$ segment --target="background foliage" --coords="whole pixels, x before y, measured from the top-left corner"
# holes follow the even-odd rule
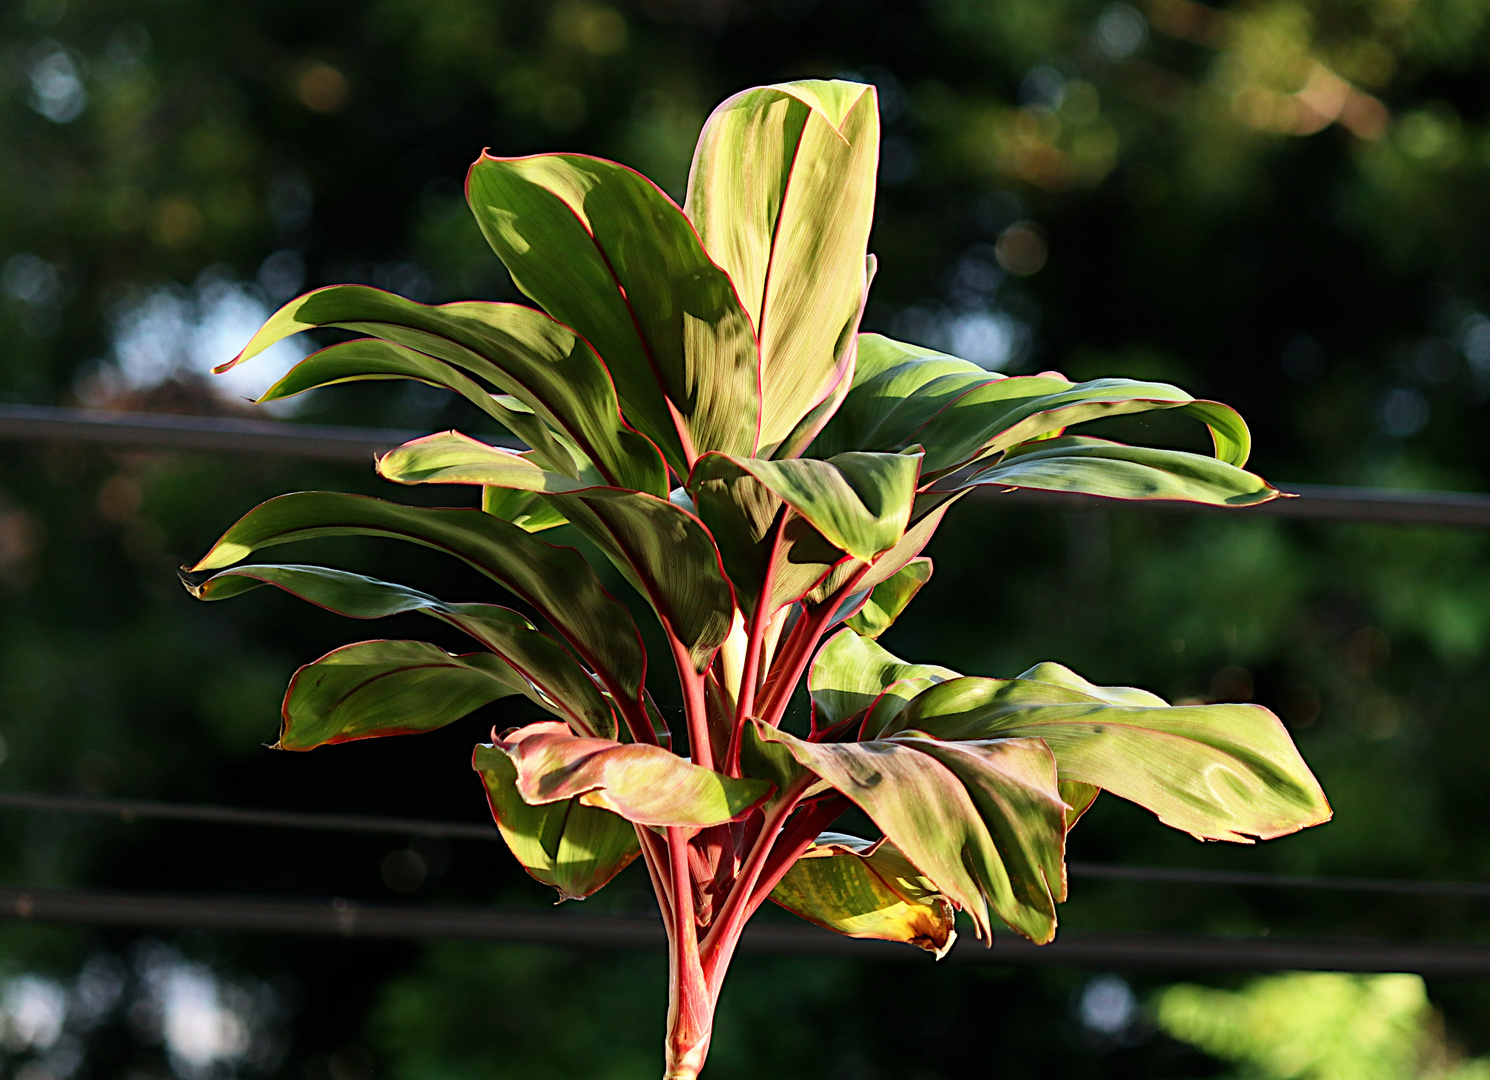
[[[210,387],[201,373],[237,350],[269,307],[305,286],[359,280],[428,300],[516,295],[462,204],[463,171],[484,144],[501,154],[577,149],[635,164],[677,195],[707,106],[740,87],[782,78],[849,75],[877,83],[887,124],[874,250],[881,263],[865,325],[1007,370],[1161,377],[1237,405],[1255,427],[1255,469],[1276,482],[1342,482],[1484,490],[1490,485],[1490,202],[1490,3],[1479,0],[1259,0],[1225,5],[1087,0],[642,0],[608,5],[588,0],[242,0],[19,0],[0,9],[0,389],[8,401],[236,414],[276,373],[268,356]],[[938,573],[886,646],[970,672],[1007,675],[1054,657],[1100,682],[1142,684],[1172,699],[1260,701],[1283,715],[1336,806],[1334,824],[1253,850],[1202,848],[1116,800],[1101,800],[1075,836],[1071,858],[1362,875],[1474,878],[1490,873],[1490,837],[1481,824],[1490,592],[1485,536],[1444,530],[1304,525],[1101,509],[1067,513],[972,505],[932,545]],[[335,619],[278,596],[203,608],[178,589],[173,572],[250,503],[289,488],[379,489],[369,469],[14,444],[0,447],[0,787],[482,820],[483,796],[465,758],[485,728],[533,718],[510,703],[421,739],[296,755],[267,753],[287,673],[345,638]],[[175,939],[6,926],[0,932],[3,1069],[20,1078],[270,1075],[320,1080],[655,1075],[661,1027],[651,1008],[664,978],[660,956],[574,956],[539,950],[185,935]],[[1179,1077],[1274,1066],[1235,997],[1229,1031],[1198,1031],[1164,978],[744,958],[725,993],[711,1074],[915,1078],[979,1075],[995,1055],[1004,1076]],[[109,822],[4,811],[0,871],[13,882],[535,905],[544,897],[496,848]],[[1473,903],[1076,882],[1065,926],[1474,938],[1487,928]],[[1483,986],[1429,985],[1430,1007],[1394,983],[1400,1077],[1490,1051]],[[484,431],[481,419],[433,393],[359,386],[306,402],[304,419]],[[481,598],[480,583],[430,556],[399,551],[397,572],[447,596]],[[645,891],[630,871],[586,909],[642,907]],[[387,548],[347,541],[335,554],[372,574],[394,562]],[[916,1001],[916,1023],[885,1024],[897,1001]],[[1334,1076],[1306,1063],[1276,1076]]]

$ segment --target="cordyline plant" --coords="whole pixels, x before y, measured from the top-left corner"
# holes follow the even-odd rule
[[[1003,680],[899,660],[875,642],[932,573],[921,552],[953,502],[973,487],[1034,488],[1116,498],[1249,505],[1279,494],[1244,466],[1250,436],[1236,412],[1164,384],[1115,378],[1074,383],[1055,373],[1015,377],[858,329],[875,263],[868,253],[880,130],[874,88],[850,82],[802,82],[745,91],[719,105],[701,132],[683,208],[635,170],[581,154],[479,159],[468,174],[468,201],[490,244],[534,306],[483,301],[428,306],[355,284],[318,289],[281,308],[227,368],[298,332],[329,325],[367,335],[314,352],[262,396],[270,401],[342,381],[406,378],[455,391],[528,445],[520,454],[449,431],[413,441],[379,458],[376,471],[394,483],[475,485],[482,508],[428,508],[333,492],[287,493],[248,512],[190,572],[194,595],[217,600],[268,584],[354,619],[418,611],[468,634],[482,651],[456,656],[424,641],[372,640],[342,647],[297,671],[285,698],[279,748],[299,751],[346,740],[435,730],[504,695],[523,694],[556,718],[497,734],[473,753],[498,828],[521,865],[565,899],[590,896],[639,855],[653,884],[671,947],[666,1077],[695,1077],[704,1063],[721,983],[747,921],[766,900],[844,935],[912,943],[941,957],[952,944],[957,910],[989,941],[993,915],[1034,942],[1050,942],[1066,892],[1065,835],[1104,788],[1198,838],[1251,842],[1327,820],[1329,804],[1277,718],[1261,706],[1171,705],[1145,690],[1094,685],[1053,662]],[[237,564],[256,551],[295,540],[348,534],[390,537],[451,553],[518,596],[546,627],[492,603],[448,603],[406,586],[312,565]],[[1081,421],[1174,409],[1210,427],[1214,456],[1064,434]],[[569,523],[650,607],[668,655],[649,658],[637,623],[578,550],[544,542],[542,532]],[[674,677],[683,711],[676,742],[647,685]],[[864,839],[825,830],[853,805],[883,834]],[[781,724],[805,675],[811,723],[794,735]]]

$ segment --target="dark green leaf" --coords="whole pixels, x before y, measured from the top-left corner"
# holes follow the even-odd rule
[[[408,507],[368,497],[324,492],[304,492],[277,497],[260,505],[235,523],[192,570],[196,572],[225,568],[264,548],[303,539],[345,535],[379,536],[409,541],[454,555],[524,599],[556,628],[575,653],[601,677],[608,689],[630,701],[638,701],[645,673],[645,657],[634,621],[624,606],[606,592],[585,560],[574,550],[546,544],[516,526],[478,510]]]
[[[292,678],[282,709],[283,725],[275,749],[308,750],[319,746],[374,737],[423,732],[438,729],[501,697],[529,692],[528,682],[499,657],[491,654],[451,655],[429,643],[404,640],[375,640],[344,646],[299,669]]]
[[[447,604],[417,590],[342,571],[315,566],[256,564],[220,572],[199,585],[187,585],[195,597],[205,600],[225,599],[266,583],[336,613],[357,619],[370,619],[408,612],[422,612],[463,631],[501,658],[526,681],[517,689],[540,705],[569,720],[577,732],[609,738],[616,734],[616,718],[592,678],[559,643],[537,630],[516,611],[488,604]],[[314,736],[299,731],[296,742],[314,744]]]

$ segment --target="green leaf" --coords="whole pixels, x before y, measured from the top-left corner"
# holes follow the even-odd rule
[[[1280,493],[1260,477],[1215,458],[1183,451],[1138,447],[1086,437],[1065,437],[1030,443],[988,468],[940,486],[960,489],[981,486],[1040,489],[1129,500],[1174,500],[1226,506],[1247,506],[1277,498]]]
[[[866,287],[866,248],[872,220],[879,144],[877,100],[873,86],[847,82],[805,81],[751,89],[724,101],[706,121],[693,159],[686,208],[707,250],[733,281],[760,341],[762,404],[759,455],[769,457],[807,414],[851,375],[852,341]]]
[[[749,455],[755,451],[760,415],[759,355],[752,327],[725,272],[712,262],[680,208],[647,178],[617,163],[576,155],[549,155],[512,159],[483,155],[469,171],[468,199],[481,229],[521,290],[593,345],[611,370],[625,415],[663,450],[672,469],[685,476],[696,455],[710,449]]]
[[[677,637],[688,650],[696,670],[702,670],[729,633],[735,601],[712,538],[696,517],[668,500],[608,487],[597,487],[541,469],[524,456],[490,446],[452,431],[412,441],[378,459],[378,472],[386,478],[401,483],[442,483],[475,484],[543,493],[561,516],[588,534],[648,601],[669,633]]]
[[[1199,401],[1170,384],[1123,379],[1099,379],[1076,385],[1053,373],[1009,378],[956,358],[875,335],[861,335],[856,381],[839,410],[809,450],[819,456],[851,450],[892,451],[915,445],[925,447],[924,475],[937,476],[968,462],[1038,439],[1058,434],[1068,426],[1102,418],[1155,410],[1180,409],[1209,425],[1219,460],[1239,467],[1245,463],[1251,442],[1245,424],[1233,410],[1219,403]]]
[[[910,943],[942,958],[955,942],[954,907],[889,841],[871,842],[843,834],[824,832],[790,869],[769,896],[773,902],[807,920],[850,937]]]
[[[591,568],[577,551],[544,543],[518,527],[475,509],[408,507],[368,497],[326,492],[303,492],[276,497],[255,508],[233,525],[192,569],[194,573],[227,567],[266,547],[316,537],[354,535],[379,536],[408,541],[451,554],[512,591],[551,623],[580,659],[598,674],[608,689],[630,701],[637,701],[644,681],[645,657],[637,629],[627,609],[605,590]]]
[[[566,435],[611,483],[664,496],[668,489],[665,466],[654,445],[624,424],[610,373],[583,337],[543,313],[518,304],[467,301],[430,307],[367,286],[341,285],[319,289],[291,301],[272,316],[235,359],[214,370],[225,371],[295,333],[321,326],[334,326],[369,334],[417,350],[486,380],[515,397],[556,432]]]
[[[416,590],[343,571],[315,566],[258,564],[220,572],[201,584],[186,586],[199,600],[221,600],[267,584],[340,615],[366,620],[411,612],[421,612],[462,631],[494,653],[524,681],[517,688],[541,706],[567,719],[579,733],[609,738],[616,734],[615,716],[592,678],[559,643],[536,629],[516,611],[488,604],[449,604]],[[319,744],[316,733],[297,729],[293,738],[300,750]]]
[[[538,722],[513,732],[497,744],[510,756],[517,769],[517,790],[526,803],[539,805],[577,797],[581,805],[610,810],[639,825],[705,827],[735,820],[764,800],[774,789],[769,781],[732,778],[694,764],[657,746],[574,736],[562,723]]]
[[[310,390],[349,382],[407,379],[456,392],[528,444],[533,454],[551,469],[577,476],[575,461],[537,414],[507,395],[493,395],[450,364],[410,348],[374,338],[364,338],[331,346],[309,355],[257,399],[257,403],[282,400]]]
[[[939,890],[971,916],[980,937],[990,937],[988,905],[1012,928],[1041,944],[1052,939],[1055,929],[1055,896],[1063,890],[1064,805],[1058,793],[1054,758],[1039,739],[1019,738],[950,743],[919,735],[852,743],[810,743],[752,720],[761,741],[783,743],[797,761],[853,801]]]
[[[1331,812],[1326,798],[1280,721],[1264,707],[1238,704],[1171,706],[1144,690],[1094,686],[1057,664],[1044,664],[1013,680],[966,677],[931,687],[913,699],[885,733],[912,728],[946,740],[1029,737],[1042,739],[1055,754],[1061,780],[1093,785],[1152,810],[1162,822],[1201,838],[1242,842],[1281,836],[1329,819]]]
[[[689,487],[712,481],[730,481],[745,473],[794,510],[836,548],[865,562],[896,545],[909,523],[921,461],[919,454],[844,453],[828,460],[798,458],[778,461],[713,454],[700,458]],[[752,518],[758,522],[764,513],[758,511]]]
[[[897,685],[906,680],[927,680],[932,683],[958,678],[959,673],[940,666],[911,664],[897,658],[869,638],[847,627],[834,635],[817,653],[810,670],[808,684],[814,707],[814,727],[821,730],[831,727],[867,709],[883,694],[897,696]],[[912,693],[905,693],[903,699],[908,700]]]
[[[297,670],[290,683],[282,708],[283,726],[275,749],[300,750],[360,739],[436,730],[501,697],[529,692],[529,684],[502,659],[491,654],[452,655],[427,642],[402,640],[375,640],[344,646]]]
[[[929,581],[933,568],[932,559],[916,557],[884,581],[875,586],[860,611],[846,622],[849,627],[865,637],[876,638],[891,626],[922,587]]]
[[[858,584],[861,589],[872,589],[896,574],[918,556],[929,542],[948,510],[963,493],[925,493],[917,495],[912,506],[909,526],[894,547],[880,554]],[[819,604],[838,591],[862,567],[857,562],[843,562],[834,567],[817,585],[802,598],[806,604]]]
[[[482,508],[484,512],[517,525],[531,534],[566,524],[566,520],[558,510],[536,493],[513,489],[494,487],[484,487],[482,495]]]
[[[516,791],[517,767],[501,747],[483,743],[475,748],[472,764],[483,780],[494,820],[509,849],[533,878],[558,890],[560,900],[583,899],[597,892],[641,853],[634,826],[610,811],[580,804],[577,798],[536,806],[527,804]]]

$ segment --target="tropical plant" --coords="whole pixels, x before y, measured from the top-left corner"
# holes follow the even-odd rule
[[[470,301],[429,306],[356,284],[318,289],[284,306],[225,369],[300,331],[333,326],[367,335],[314,352],[262,396],[267,401],[357,379],[411,379],[454,391],[528,445],[517,453],[452,431],[415,440],[378,459],[378,474],[397,483],[477,486],[481,508],[428,508],[333,492],[287,493],[250,511],[189,571],[197,597],[218,600],[267,584],[354,619],[418,611],[466,633],[483,651],[454,656],[425,641],[371,640],[339,648],[295,673],[283,704],[282,750],[439,728],[504,695],[523,694],[556,718],[496,734],[473,753],[498,829],[526,870],[567,899],[591,896],[639,854],[657,895],[671,948],[666,1077],[696,1077],[707,1055],[715,1000],[748,918],[767,900],[844,935],[913,943],[941,957],[953,943],[956,911],[987,941],[993,916],[1037,943],[1054,938],[1068,830],[1104,788],[1199,838],[1250,842],[1327,820],[1329,805],[1277,718],[1254,704],[1172,705],[1141,689],[1098,686],[1051,662],[1005,680],[902,661],[876,643],[932,573],[921,552],[951,504],[972,488],[1034,488],[1124,499],[1179,499],[1237,507],[1276,498],[1277,490],[1244,469],[1250,435],[1236,412],[1164,384],[1112,378],[1074,384],[1056,373],[1012,377],[858,329],[875,260],[867,255],[880,135],[875,89],[853,82],[803,82],[747,90],[719,105],[702,130],[683,208],[634,170],[580,154],[478,159],[468,175],[468,199],[483,232],[533,306]],[[321,566],[238,563],[259,550],[301,539],[348,534],[396,538],[452,554],[515,594],[540,621],[490,603],[449,603],[407,587]],[[1214,456],[1064,434],[1075,423],[1153,410],[1177,410],[1209,426]],[[651,691],[662,683],[637,622],[582,553],[539,537],[567,524],[650,608],[682,702],[679,747]],[[826,831],[850,805],[861,809],[883,834],[871,840]],[[784,725],[805,675],[811,719]]]

